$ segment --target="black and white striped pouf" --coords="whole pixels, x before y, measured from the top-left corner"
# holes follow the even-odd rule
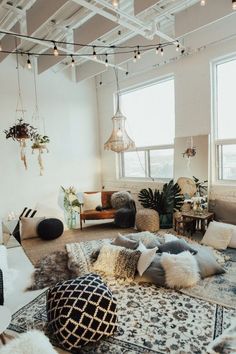
[[[48,289],[47,300],[47,306],[48,328],[54,337],[63,348],[67,350],[75,350],[91,342],[95,342],[99,340],[104,336],[111,336],[116,329],[117,323],[116,302],[110,290],[97,274],[91,273],[81,277],[74,279],[58,283],[52,288]]]

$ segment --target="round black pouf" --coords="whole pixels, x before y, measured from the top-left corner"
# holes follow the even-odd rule
[[[47,218],[49,219],[42,220],[38,225],[37,232],[40,238],[44,239],[45,240],[50,240],[55,239],[59,237],[63,234],[64,228],[64,226],[61,220],[54,218]]]
[[[121,208],[117,210],[115,216],[115,225],[119,226],[117,227],[125,228],[134,227],[135,219],[135,215],[136,213],[134,209],[125,208]]]

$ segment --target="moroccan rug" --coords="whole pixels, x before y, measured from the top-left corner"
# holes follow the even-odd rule
[[[222,333],[222,331],[228,327],[233,316],[236,316],[236,311],[232,309],[228,309],[218,305],[209,303],[168,289],[160,288],[147,284],[141,286],[136,283],[124,284],[119,284],[113,278],[113,281],[109,281],[109,285],[118,301],[118,329],[114,336],[101,340],[98,344],[86,346],[78,352],[83,353],[103,353],[107,352],[117,354],[124,353],[135,354],[135,353],[182,354],[199,353],[206,354],[206,348],[211,341]],[[46,291],[14,314],[9,329],[19,333],[31,328],[36,328],[47,332],[46,319]],[[54,345],[59,346],[53,339],[53,336],[47,333]]]

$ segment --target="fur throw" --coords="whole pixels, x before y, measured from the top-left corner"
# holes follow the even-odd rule
[[[129,204],[130,200],[132,200],[130,193],[126,191],[121,191],[123,192],[116,192],[112,194],[111,199],[111,204],[114,209],[119,209],[125,207]]]
[[[163,253],[161,259],[161,263],[165,271],[166,281],[167,286],[171,288],[185,288],[190,287],[195,285],[200,278],[198,265],[196,260],[190,252],[186,251],[176,255],[174,254]]]
[[[57,354],[57,351],[53,349],[53,347],[49,341],[49,339],[41,332],[37,330],[32,330],[30,331],[22,334],[18,337],[14,339],[1,348],[0,351],[1,354],[34,354]]]

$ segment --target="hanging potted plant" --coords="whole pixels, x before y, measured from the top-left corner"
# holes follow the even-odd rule
[[[183,204],[184,199],[179,186],[176,182],[175,185],[172,179],[169,183],[164,184],[162,191],[155,189],[154,191],[150,188],[141,190],[138,195],[138,199],[143,207],[152,209],[156,210],[159,214],[160,220],[160,228],[171,228],[173,225],[173,212],[180,210]]]
[[[17,120],[17,121],[14,125],[7,130],[3,130],[6,135],[6,139],[13,138],[11,139],[19,141],[23,139],[28,139],[33,140],[36,134],[37,129],[32,126],[28,123],[27,123],[21,118]]]
[[[31,148],[34,149],[46,149],[48,151],[46,144],[48,144],[50,141],[49,137],[46,135],[36,134],[33,139],[33,143]]]

